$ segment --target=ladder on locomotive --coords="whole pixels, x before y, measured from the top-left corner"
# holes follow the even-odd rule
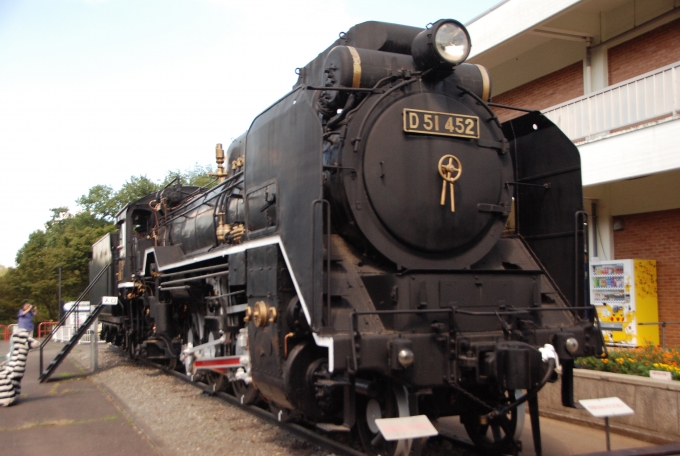
[[[105,273],[111,265],[107,265],[88,286],[79,297],[68,312],[63,316],[59,322],[40,344],[40,368],[39,383],[46,383],[52,375],[63,361],[86,333],[92,324],[98,317],[104,307],[101,301],[91,312],[86,320],[75,332],[71,338],[62,349],[48,365],[43,371],[43,349],[54,336],[59,328],[64,324],[72,313],[77,310],[81,302],[97,282]],[[93,337],[90,343],[96,343]]]

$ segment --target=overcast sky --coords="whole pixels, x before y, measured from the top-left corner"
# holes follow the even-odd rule
[[[131,175],[145,175],[156,181],[169,171],[214,163],[214,147],[219,141],[225,146],[246,130],[256,115],[290,90],[296,80],[295,67],[302,67],[351,26],[370,19],[422,27],[440,18],[453,18],[465,22],[497,4],[499,0],[388,0],[0,0],[0,194],[2,198],[0,225],[0,265],[13,266],[16,252],[28,239],[29,233],[42,228],[51,215],[50,208],[65,206],[77,212],[75,200],[99,183],[118,189]]]

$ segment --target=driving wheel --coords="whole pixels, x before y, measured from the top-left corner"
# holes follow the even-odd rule
[[[376,419],[404,417],[409,416],[409,408],[407,391],[405,387],[396,385],[391,385],[374,397],[357,396],[357,428],[359,436],[367,453],[371,455],[396,456],[408,455],[410,451],[412,440],[385,441],[376,423]]]

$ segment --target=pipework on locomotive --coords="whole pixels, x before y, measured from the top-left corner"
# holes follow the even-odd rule
[[[587,248],[582,207],[580,160],[576,147],[549,120],[535,111],[501,125],[490,107],[491,83],[488,72],[480,65],[465,63],[472,45],[466,28],[456,20],[440,20],[423,29],[379,22],[357,24],[302,69],[293,90],[255,118],[249,129],[226,149],[216,145],[217,184],[211,189],[173,184],[126,206],[117,216],[118,234],[108,235],[93,246],[92,277],[111,264],[109,280],[94,286],[90,300],[114,294],[120,303],[101,316],[103,339],[125,348],[133,356],[162,362],[220,390],[230,388],[242,403],[264,402],[282,419],[307,423],[327,432],[357,432],[368,454],[408,454],[420,441],[416,432],[411,439],[391,440],[380,430],[386,418],[407,425],[409,417],[424,416],[435,425],[441,417],[459,416],[473,442],[488,454],[517,451],[526,403],[530,408],[535,447],[541,454],[537,393],[546,383],[561,379],[563,405],[573,407],[572,372],[575,357],[603,354],[603,341],[585,292]]]

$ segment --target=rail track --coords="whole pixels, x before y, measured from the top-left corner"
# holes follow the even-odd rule
[[[295,423],[280,421],[276,415],[269,411],[256,405],[249,405],[243,404],[234,396],[224,391],[215,391],[210,385],[197,381],[192,381],[191,377],[169,367],[146,360],[138,359],[139,363],[158,369],[166,374],[177,378],[201,390],[208,395],[218,398],[292,434],[310,443],[335,454],[349,456],[366,456],[364,452],[329,437],[317,431]],[[451,455],[472,456],[477,454],[472,443],[451,435],[440,434],[440,438],[447,440],[454,446],[454,451],[447,454]],[[430,454],[427,450],[427,444],[423,445],[419,442],[414,442],[412,449],[412,456],[418,456]]]

